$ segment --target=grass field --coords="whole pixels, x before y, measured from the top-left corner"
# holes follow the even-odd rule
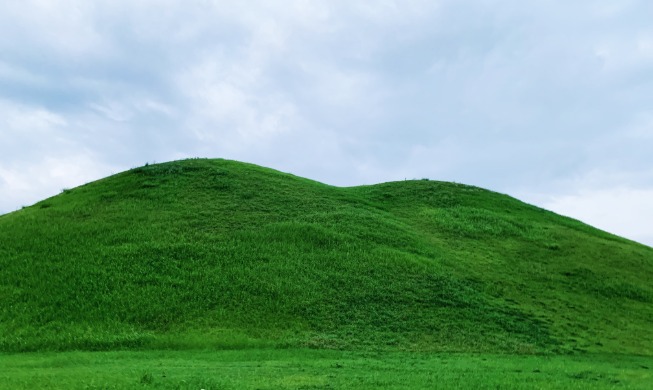
[[[1,355],[0,388],[13,389],[41,389],[50,388],[83,389],[322,389],[514,389],[650,389],[653,384],[651,359],[646,357],[593,355],[569,356],[532,356],[408,353],[402,352],[369,353],[315,350],[281,350],[255,349],[251,350],[203,351],[131,351],[97,352],[33,353]]]
[[[101,388],[104,378],[114,386],[175,386],[196,376],[208,388],[223,386],[259,388],[316,388],[417,386],[435,380],[454,385],[467,372],[464,384],[494,388],[509,384],[548,383],[558,371],[555,386],[645,387],[651,381],[645,363],[653,354],[653,249],[500,194],[466,185],[424,179],[346,188],[335,187],[254,165],[224,160],[192,159],[137,168],[76,188],[0,218],[0,347],[6,384],[47,387],[29,380],[71,380],[53,387]],[[168,369],[166,379],[149,363],[158,361]],[[249,373],[258,358],[262,365],[256,376]]]

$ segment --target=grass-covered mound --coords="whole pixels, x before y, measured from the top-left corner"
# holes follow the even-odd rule
[[[0,218],[0,351],[185,347],[304,346],[322,348],[345,348],[507,352],[581,351],[653,354],[653,249],[594,229],[581,223],[480,188],[426,180],[397,182],[349,188],[338,188],[253,165],[230,161],[194,159],[141,167],[82,186]]]

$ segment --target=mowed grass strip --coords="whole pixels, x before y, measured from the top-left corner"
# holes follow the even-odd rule
[[[651,361],[648,357],[599,355],[565,356],[527,356],[480,354],[439,354],[395,352],[373,353],[314,350],[249,349],[226,351],[143,351],[36,353],[0,355],[0,388],[13,389],[55,388],[65,389],[291,389],[492,389],[650,389],[653,384]]]

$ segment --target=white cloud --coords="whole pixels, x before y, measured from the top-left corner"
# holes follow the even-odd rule
[[[7,82],[18,83],[29,85],[42,85],[47,83],[46,78],[41,75],[37,75],[24,69],[19,68],[15,66],[4,62],[0,60],[0,80]]]
[[[0,191],[3,195],[0,199],[0,213],[10,212],[22,206],[27,206],[43,199],[57,194],[65,188],[72,188],[109,175],[116,172],[116,168],[102,163],[90,153],[85,153],[70,155],[49,156],[33,161],[26,161],[19,166],[5,166],[0,163]]]
[[[53,144],[62,142],[61,131],[67,124],[66,119],[58,114],[43,108],[20,105],[4,100],[0,100],[0,154],[6,159],[18,160],[30,157],[40,153],[46,153],[54,148]]]
[[[543,203],[543,207],[564,215],[571,216],[584,222],[609,232],[636,240],[653,247],[653,235],[650,222],[653,218],[653,189],[611,188],[593,191],[584,191],[574,194],[554,196]]]
[[[639,192],[653,187],[652,128],[650,69],[653,63],[652,3],[642,0],[586,0],[574,2],[530,2],[483,0],[424,0],[357,2],[338,0],[238,1],[196,0],[90,1],[76,0],[28,0],[0,3],[0,166],[2,170],[0,199],[11,199],[6,193],[40,194],[38,187],[59,189],[70,184],[61,172],[69,172],[74,180],[93,177],[111,167],[120,170],[151,161],[162,161],[187,156],[227,157],[263,164],[334,184],[352,184],[420,177],[460,181],[514,194],[543,194],[541,200],[554,204],[572,204],[580,195],[601,201],[612,199],[604,194],[619,188],[643,203]],[[92,168],[87,175],[61,163],[62,171],[49,171],[45,162],[67,161],[66,155]],[[29,178],[39,168],[47,173]],[[12,197],[15,206],[27,202]]]
[[[647,142],[653,141],[653,111],[640,113],[633,121],[633,124],[629,126],[625,129],[623,133],[626,137],[634,139],[640,142]]]
[[[0,31],[3,35],[0,39],[0,47],[13,52],[25,52],[25,42],[29,43],[29,51],[37,49],[41,54],[51,54],[65,55],[71,60],[92,55],[104,55],[107,49],[106,43],[100,33],[96,28],[93,11],[95,3],[82,0],[27,0],[18,2],[7,2],[0,6]]]
[[[128,122],[140,115],[153,115],[167,117],[174,117],[178,114],[174,108],[164,103],[146,97],[142,98],[133,98],[106,100],[99,102],[88,103],[88,107],[106,118],[116,122]]]
[[[177,85],[180,94],[185,97],[186,120],[185,127],[193,130],[197,137],[204,142],[209,141],[221,144],[231,144],[234,149],[238,143],[246,147],[289,131],[299,119],[295,105],[283,95],[263,90],[258,86],[261,76],[258,62],[246,61],[238,66],[222,67],[219,60],[210,58],[179,75]]]
[[[539,193],[531,188],[513,189],[510,193],[525,201],[584,222],[598,228],[648,245],[653,247],[653,233],[650,222],[653,217],[653,169],[648,166],[643,166],[636,170],[624,170],[616,168],[593,168],[575,177],[562,177],[556,184],[547,183]]]
[[[21,206],[33,203],[44,197],[56,194],[61,188],[77,186],[111,173],[111,166],[101,161],[85,145],[79,129],[72,124],[70,119],[44,108],[16,104],[9,101],[0,100],[0,165],[0,213],[11,211]]]
[[[0,135],[4,136],[22,134],[26,132],[33,132],[33,134],[42,134],[56,127],[66,126],[66,120],[56,113],[40,108],[35,108],[13,104],[12,102],[0,101],[0,109],[3,114],[2,119],[3,131]],[[6,138],[4,141],[8,141]]]

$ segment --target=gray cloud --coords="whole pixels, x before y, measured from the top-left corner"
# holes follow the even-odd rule
[[[618,199],[642,210],[651,206],[645,195],[652,190],[653,111],[647,103],[653,99],[653,28],[648,21],[653,5],[645,1],[539,1],[527,2],[488,0],[394,1],[365,2],[325,1],[114,1],[55,0],[14,2],[0,5],[0,212],[6,212],[72,186],[141,164],[193,156],[223,157],[259,163],[340,186],[424,177],[470,183],[509,193],[571,215],[577,214],[604,227],[653,244],[648,224],[615,218],[594,219],[591,209],[610,210]],[[580,203],[596,205],[588,210]]]

